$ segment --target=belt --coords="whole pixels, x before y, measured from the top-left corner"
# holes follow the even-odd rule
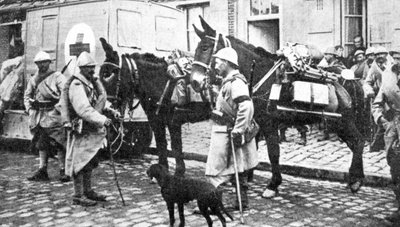
[[[55,105],[59,102],[57,101],[36,101],[32,106],[33,109],[38,110],[48,110],[54,108],[54,104]]]

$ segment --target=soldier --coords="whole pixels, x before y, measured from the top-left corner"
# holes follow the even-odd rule
[[[400,128],[400,90],[399,86],[400,64],[398,63],[391,66],[387,70],[383,72],[382,81],[382,85],[374,101],[372,108],[374,119],[377,124],[381,124],[385,130],[384,134],[385,150],[387,153],[387,161],[390,168],[391,178],[392,176],[393,190],[397,201],[400,205],[400,148],[399,144]],[[391,215],[386,218],[390,221],[400,221],[400,209],[399,209]],[[384,110],[389,107],[389,111]]]
[[[104,115],[102,111],[106,110],[111,111],[114,115],[118,117],[118,113],[106,107],[106,94],[101,82],[94,77],[96,63],[88,52],[82,52],[78,58],[76,63],[80,70],[80,73],[73,75],[68,91],[68,95],[67,100],[70,102],[62,104],[69,106],[69,114],[73,120],[73,133],[71,142],[68,146],[67,150],[66,169],[66,173],[73,178],[74,188],[73,203],[78,205],[87,206],[93,206],[97,204],[97,201],[106,201],[106,196],[94,192],[91,186],[91,180],[92,170],[98,166],[98,159],[96,156],[100,148],[104,147],[104,142],[106,135],[106,131],[104,127],[110,125],[111,120]],[[64,106],[63,109],[68,108]]]
[[[380,88],[382,81],[382,74],[389,65],[393,62],[389,59],[388,52],[385,47],[379,46],[375,48],[375,59],[368,71],[365,81],[363,85],[364,92],[366,97],[370,99],[374,99]],[[384,148],[384,142],[383,138],[385,130],[382,127],[382,125],[378,124],[373,140],[370,146],[370,152],[377,152]]]
[[[364,40],[362,36],[360,35],[356,35],[353,40],[353,47],[349,47],[353,49],[352,50],[348,55],[347,62],[347,67],[350,67],[355,64],[355,53],[357,50],[361,50],[365,52],[366,50],[366,48],[364,46]]]
[[[365,67],[369,67],[367,66],[367,62],[365,60],[365,54],[363,50],[357,50],[354,55],[355,63],[350,69],[354,72],[356,78],[361,79],[362,79],[362,83],[365,78],[363,78],[364,76]]]
[[[45,181],[49,180],[47,168],[49,154],[52,148],[57,149],[57,153],[60,170],[60,181],[65,182],[70,181],[69,177],[65,175],[65,152],[64,148],[65,144],[65,134],[62,128],[61,118],[59,105],[57,105],[59,102],[62,89],[66,80],[63,74],[50,70],[51,57],[48,53],[41,51],[35,56],[34,61],[38,68],[38,72],[29,80],[24,96],[24,104],[30,120],[30,129],[36,139],[34,144],[39,152],[40,159],[39,170],[32,175],[28,180],[35,181]]]
[[[346,66],[341,62],[337,59],[338,56],[336,51],[334,47],[329,47],[324,53],[324,59],[319,62],[321,63],[317,66],[329,72],[331,72],[337,74],[341,74],[342,69],[346,69]]]
[[[232,155],[231,140],[233,140],[238,166],[240,190],[243,208],[248,208],[248,203],[247,192],[248,188],[247,179],[247,171],[257,166],[258,162],[255,139],[253,138],[248,141],[244,141],[244,135],[250,124],[253,118],[254,110],[253,103],[250,97],[246,78],[238,71],[238,56],[234,49],[228,47],[220,50],[214,55],[215,59],[215,68],[219,75],[223,77],[222,86],[216,101],[216,109],[217,113],[222,113],[222,115],[214,114],[212,118],[214,122],[212,129],[210,149],[208,155],[205,174],[209,177],[211,183],[217,187],[221,184],[229,180],[235,172]],[[234,206],[235,210],[239,208],[239,201],[237,197]]]

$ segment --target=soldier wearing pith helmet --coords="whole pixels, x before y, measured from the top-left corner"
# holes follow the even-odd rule
[[[66,138],[63,130],[62,129],[59,102],[62,90],[66,79],[61,73],[50,69],[51,59],[50,55],[43,51],[39,51],[35,56],[34,61],[38,68],[38,72],[29,80],[24,96],[24,102],[25,108],[29,116],[29,126],[31,131],[34,135],[34,145],[39,151],[40,161],[39,166],[39,170],[32,175],[28,180],[35,181],[48,181],[49,179],[47,169],[48,158],[50,153],[55,149],[59,160],[60,174],[60,180],[63,182],[70,181],[69,177],[65,175],[65,149],[64,149]]]
[[[109,111],[113,114],[118,117],[119,113],[107,107],[106,106],[106,93],[101,83],[95,76],[95,68],[97,64],[91,55],[87,52],[82,52],[79,56],[76,64],[79,68],[80,72],[73,75],[69,87],[65,92],[68,92],[67,102],[63,108],[69,111],[69,115],[74,122],[71,141],[67,147],[66,170],[66,174],[73,177],[74,188],[73,203],[78,205],[87,206],[93,206],[97,204],[97,201],[106,201],[106,196],[96,193],[92,188],[92,172],[94,168],[98,166],[98,162],[97,153],[104,145],[106,134],[105,126],[110,125],[111,120],[103,114],[105,111]]]
[[[244,138],[245,132],[249,127],[253,118],[254,112],[253,102],[250,98],[247,80],[239,71],[238,56],[236,52],[233,48],[228,47],[220,50],[214,55],[215,59],[215,69],[220,76],[223,77],[222,85],[216,101],[216,111],[222,114],[222,118],[218,119],[219,114],[213,114],[213,122],[210,147],[207,161],[205,174],[209,177],[210,182],[217,187],[222,183],[228,180],[235,171],[232,156],[231,140],[233,140],[234,146],[234,152],[238,161],[237,169],[239,173],[239,178],[241,201],[244,209],[248,207],[247,192],[248,188],[246,172],[258,165],[258,159],[256,151],[256,146],[254,138],[248,140]],[[239,209],[239,200],[237,199],[233,207]]]

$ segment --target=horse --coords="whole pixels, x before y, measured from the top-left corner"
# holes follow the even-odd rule
[[[238,54],[239,71],[245,75],[248,81],[259,82],[273,66],[278,56],[270,53],[261,48],[244,42],[232,36],[224,36],[218,33],[200,16],[202,31],[193,25],[195,32],[200,40],[195,50],[195,54],[190,79],[193,87],[198,91],[204,86],[204,82],[207,77],[214,78],[216,73],[213,67],[212,55],[226,46],[230,46],[236,50]],[[260,132],[264,135],[267,145],[269,158],[271,165],[272,177],[262,196],[269,199],[278,193],[278,188],[282,181],[279,159],[280,155],[278,128],[279,123],[284,123],[289,125],[300,124],[298,125],[311,124],[321,121],[321,117],[317,117],[314,115],[277,111],[277,103],[269,99],[272,86],[277,79],[279,73],[273,73],[253,95],[253,99],[255,111],[254,119],[260,124]],[[364,143],[363,137],[356,126],[354,118],[354,111],[342,110],[342,117],[338,119],[327,119],[332,132],[336,132],[341,139],[346,143],[351,150],[353,154],[351,165],[349,171],[348,186],[354,194],[361,188],[364,176],[362,155]],[[252,70],[253,61],[256,63]]]
[[[182,145],[182,124],[189,122],[192,123],[209,119],[210,115],[209,106],[208,102],[191,103],[179,108],[176,105],[172,104],[170,99],[175,82],[167,72],[168,64],[164,58],[158,57],[151,53],[143,53],[123,54],[119,55],[105,39],[101,38],[100,40],[106,54],[106,58],[100,69],[100,77],[105,85],[106,89],[111,90],[121,111],[126,107],[126,103],[131,101],[133,97],[137,97],[140,101],[149,121],[149,123],[154,133],[156,148],[159,158],[159,164],[163,165],[168,168],[168,156],[166,132],[167,127],[170,133],[172,153],[175,157],[176,162],[175,175],[184,175],[186,169],[183,158]]]

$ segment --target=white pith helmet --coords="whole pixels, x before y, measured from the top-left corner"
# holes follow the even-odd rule
[[[79,56],[77,60],[76,66],[80,67],[91,66],[96,66],[97,64],[97,63],[93,58],[88,52],[84,51]]]
[[[225,47],[217,52],[213,57],[222,59],[228,61],[237,66],[238,66],[238,57],[237,53],[233,48],[229,47]]]
[[[345,79],[346,80],[355,80],[358,78],[355,78],[355,75],[353,71],[349,69],[344,69],[343,71],[342,69],[341,76],[341,77]]]
[[[381,53],[388,54],[389,53],[386,48],[382,46],[379,46],[375,48],[375,54],[383,54]]]
[[[51,58],[49,54],[43,51],[39,51],[34,58],[34,61],[35,63],[40,62],[47,61],[51,61]]]
[[[371,47],[367,48],[367,49],[365,53],[366,56],[371,54],[375,54],[375,47]]]

